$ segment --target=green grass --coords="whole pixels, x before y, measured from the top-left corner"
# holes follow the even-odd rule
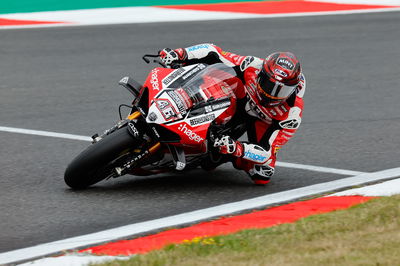
[[[234,265],[400,265],[400,195],[396,196],[374,199],[364,204],[358,205],[346,210],[317,215],[302,219],[292,224],[285,224],[261,230],[246,230],[232,235],[207,238],[198,238],[180,245],[170,245],[161,250],[154,251],[144,255],[138,255],[127,261],[117,261],[100,264],[104,266],[119,265]]]

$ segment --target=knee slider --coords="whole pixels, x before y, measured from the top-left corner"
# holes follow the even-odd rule
[[[257,164],[261,165],[267,163],[267,162],[271,155],[270,152],[266,151],[265,149],[258,145],[252,144],[243,143],[243,147],[244,149],[242,158],[246,160],[251,161]]]

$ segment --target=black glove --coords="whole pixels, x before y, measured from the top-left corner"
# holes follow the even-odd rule
[[[166,67],[171,68],[178,68],[182,66],[183,61],[186,57],[186,51],[183,49],[179,49],[173,50],[169,48],[165,48],[158,52],[161,61]]]

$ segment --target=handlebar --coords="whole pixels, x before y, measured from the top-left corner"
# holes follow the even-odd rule
[[[159,64],[163,67],[166,68],[167,66],[162,62],[161,62],[158,53],[157,55],[145,54],[142,58],[148,65],[150,62],[151,61],[147,58],[157,58],[153,60],[154,63],[158,63]]]
[[[152,62],[160,64],[162,67],[167,68],[171,68],[175,69],[181,67],[182,65],[180,64],[184,62],[180,60],[175,61],[171,66],[169,66],[165,65],[160,59],[159,55],[158,54],[156,55],[146,54],[141,58],[148,64],[152,61],[148,59],[151,58],[155,58]]]

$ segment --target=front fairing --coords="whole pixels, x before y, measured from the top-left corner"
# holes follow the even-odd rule
[[[148,79],[148,83],[153,87],[149,89],[149,108],[146,120],[149,123],[158,124],[181,136],[181,144],[195,146],[204,143],[210,123],[220,116],[225,110],[234,105],[235,99],[234,90],[241,84],[233,69],[221,63],[212,65],[199,64],[178,69],[172,71],[168,69],[159,69],[153,70]],[[164,76],[157,74],[164,73]]]

